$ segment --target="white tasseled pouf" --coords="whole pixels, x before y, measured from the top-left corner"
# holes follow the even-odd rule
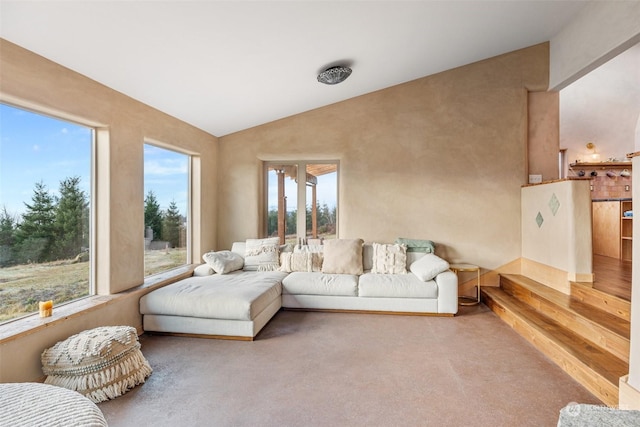
[[[78,393],[64,388],[38,383],[2,383],[0,387],[0,426],[23,427],[50,427],[54,426],[75,427],[107,427],[107,421],[98,406],[85,397]]]
[[[144,383],[147,377],[152,373],[152,369],[140,350],[140,345],[135,328],[128,326],[107,326],[84,331],[56,344],[42,353],[41,358],[44,373],[47,377],[45,383],[67,388],[79,392],[96,403],[115,398],[125,393],[137,385]]]

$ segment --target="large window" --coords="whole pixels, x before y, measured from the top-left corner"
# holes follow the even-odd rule
[[[91,252],[91,172],[94,132],[92,128],[35,113],[0,103],[0,322],[17,318],[38,311],[38,302],[51,300],[57,305],[92,294],[90,260]]]
[[[145,194],[144,205],[145,277],[189,263],[188,245],[189,235],[189,172],[190,156],[185,154],[150,144],[144,144],[144,186]]]
[[[267,236],[279,236],[281,242],[296,243],[300,238],[311,239],[329,239],[337,237],[337,219],[338,205],[337,201],[338,175],[338,162],[299,162],[266,162],[267,184]]]

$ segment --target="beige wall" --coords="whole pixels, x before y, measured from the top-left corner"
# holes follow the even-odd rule
[[[493,269],[520,257],[520,187],[527,180],[528,91],[546,91],[548,80],[548,44],[541,44],[359,97],[220,138],[218,247],[229,247],[233,241],[259,236],[261,231],[262,160],[313,159],[340,159],[339,194],[339,237],[360,237],[368,241],[390,242],[401,236],[433,239],[439,246],[436,251],[451,261],[463,261],[475,263],[486,269]]]
[[[194,169],[194,190],[195,220],[193,226],[192,254],[197,263],[203,251],[214,247],[216,239],[217,202],[216,195],[217,138],[30,52],[0,38],[0,100],[65,118],[100,127],[97,144],[98,163],[97,168],[98,186],[94,201],[97,207],[96,248],[94,258],[97,262],[97,284],[101,294],[113,293],[141,285],[144,279],[143,244],[143,145],[146,139],[162,142],[182,151],[199,156]],[[93,326],[115,324],[127,324],[141,329],[141,321],[138,309],[139,292],[114,299],[108,304],[43,328],[39,328],[16,339],[0,341],[0,381],[33,381],[41,377],[39,356],[43,350],[58,340]]]
[[[146,140],[160,141],[182,151],[200,156],[201,174],[194,179],[207,183],[200,200],[202,215],[208,219],[200,225],[195,223],[194,248],[195,259],[202,254],[201,247],[209,248],[214,245],[216,237],[216,176],[217,146],[215,137],[59,65],[0,38],[0,67],[1,73],[0,99],[66,118],[71,118],[103,128],[98,137],[98,180],[97,199],[98,221],[97,230],[99,270],[99,286],[102,293],[114,293],[143,283],[143,238],[143,145]]]
[[[560,147],[559,146],[559,92],[551,92],[530,92],[528,103],[529,116],[528,131],[528,174],[542,175],[543,181],[559,179],[559,165],[558,160]]]

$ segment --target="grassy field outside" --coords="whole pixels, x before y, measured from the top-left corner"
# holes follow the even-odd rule
[[[56,305],[72,301],[89,295],[89,262],[75,262],[71,259],[53,262],[18,265],[0,269],[0,322],[6,321],[38,312],[38,301],[54,300],[54,312]],[[186,249],[181,247],[176,249],[145,251],[145,277],[186,264]]]

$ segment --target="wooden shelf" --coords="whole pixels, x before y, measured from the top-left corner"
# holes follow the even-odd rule
[[[569,166],[572,168],[597,168],[599,167],[603,169],[612,168],[625,168],[629,169],[632,167],[632,163],[630,162],[585,162],[571,163]]]
[[[616,167],[621,168],[625,168],[629,169],[631,166],[631,162],[579,162],[577,163],[571,163],[569,166],[573,168],[579,168],[583,167],[588,168],[595,168],[599,167],[606,168],[614,168]]]
[[[620,259],[631,261],[632,259],[632,254],[633,224],[632,219],[634,217],[624,216],[624,212],[632,210],[632,201],[620,201],[620,213],[621,217],[620,228],[621,239],[620,246]]]

